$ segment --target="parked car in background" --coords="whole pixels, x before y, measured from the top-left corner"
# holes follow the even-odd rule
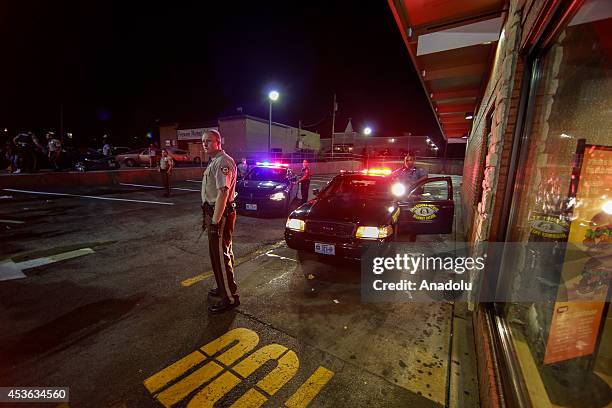
[[[123,146],[115,146],[117,147],[111,146],[111,154],[113,155],[117,155],[126,153],[132,150],[132,148]]]
[[[124,153],[115,155],[115,160],[125,167],[149,166],[149,148],[142,148],[140,149],[134,150]],[[161,157],[161,149],[156,149],[155,155],[157,163]]]
[[[163,148],[168,151],[168,155],[175,161],[175,165],[195,164],[200,164],[201,159],[198,157],[192,158],[190,153],[188,151],[172,147]]]
[[[272,163],[257,163],[256,167],[251,168],[243,180],[238,181],[236,185],[236,191],[237,195],[235,199],[238,211],[242,213],[262,215],[276,214],[281,215],[285,215],[288,213],[291,203],[296,199],[299,187],[296,183],[297,177],[286,164]]]
[[[65,147],[62,151],[60,158],[60,168],[73,169],[78,171],[105,170],[114,170],[120,167],[119,163],[112,157],[104,155],[91,148],[77,148]]]

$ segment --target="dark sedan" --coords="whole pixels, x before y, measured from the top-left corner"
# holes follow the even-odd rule
[[[63,165],[63,167],[72,168],[80,172],[95,170],[114,170],[120,167],[119,163],[112,157],[104,155],[91,148],[79,148],[77,149],[67,148],[62,151],[62,155],[60,157],[60,161]]]
[[[450,233],[452,228],[454,207],[452,199],[452,185],[449,177],[442,177],[427,179],[409,191],[399,182],[383,172],[346,173],[336,176],[321,192],[315,191],[315,198],[292,212],[287,221],[285,231],[285,241],[290,248],[331,256],[353,259],[360,259],[363,242],[389,242],[395,240],[401,227],[403,233],[427,234],[432,233]]]
[[[298,187],[295,183],[298,179],[287,165],[277,164],[257,163],[257,165],[250,169],[244,179],[237,182],[236,189],[237,195],[236,199],[237,209],[242,213],[246,213],[263,215],[278,214],[286,215],[292,202],[297,196]]]

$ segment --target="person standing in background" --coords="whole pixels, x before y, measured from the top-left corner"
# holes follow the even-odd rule
[[[164,197],[170,197],[171,193],[170,181],[171,175],[173,169],[174,163],[172,158],[168,156],[168,152],[164,149],[162,152],[162,156],[159,163],[158,170],[162,176],[162,182],[166,192],[165,191]]]
[[[301,186],[301,198],[304,203],[308,200],[310,180],[311,178],[311,173],[309,168],[309,164],[307,160],[303,160],[303,167],[301,171],[300,178],[298,182]]]

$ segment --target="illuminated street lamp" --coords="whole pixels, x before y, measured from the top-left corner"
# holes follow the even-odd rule
[[[277,90],[273,90],[268,93],[269,100],[269,131],[268,150],[269,155],[271,151],[272,133],[272,103],[278,100],[279,96],[279,92],[275,91]]]
[[[366,159],[366,168],[370,167],[369,166],[369,159],[368,142],[368,138],[366,137],[365,141]],[[363,133],[365,136],[370,136],[372,133],[372,129],[368,126],[367,126],[363,129]]]

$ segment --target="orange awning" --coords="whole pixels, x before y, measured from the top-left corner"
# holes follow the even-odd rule
[[[506,0],[388,0],[389,4],[427,96],[444,138],[460,138],[469,134],[472,122],[469,117],[476,111],[488,79],[502,25],[502,15]]]

